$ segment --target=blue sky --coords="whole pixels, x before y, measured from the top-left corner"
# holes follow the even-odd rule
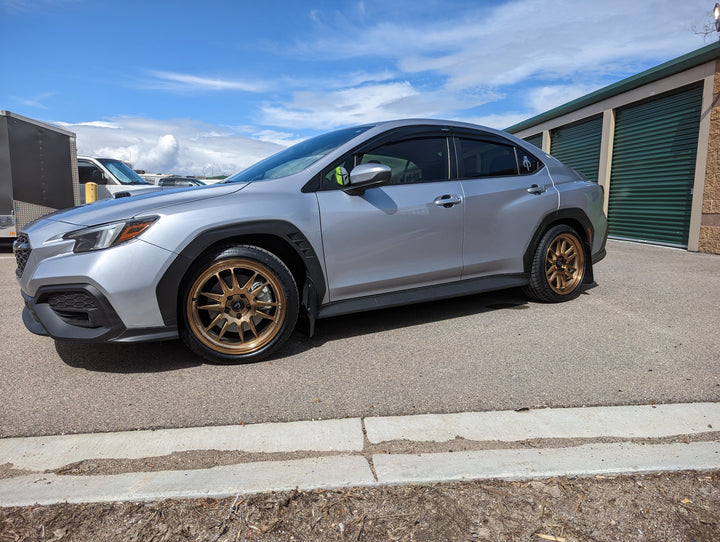
[[[77,133],[78,152],[122,158],[147,171],[200,175],[234,172],[295,141],[342,126],[405,117],[451,118],[503,128],[619,80],[706,45],[718,37],[700,34],[712,21],[713,2],[705,0],[596,1],[556,0],[424,1],[420,0],[308,1],[266,0],[204,1],[0,0],[0,108],[44,121],[60,124]]]

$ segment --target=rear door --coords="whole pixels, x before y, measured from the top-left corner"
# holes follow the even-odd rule
[[[465,220],[463,254],[464,267],[462,278],[471,278],[494,274],[523,273],[523,255],[542,219],[549,213],[556,211],[558,207],[558,194],[545,167],[535,156],[506,139],[490,134],[471,133],[458,135],[455,140],[460,180],[465,200]]]
[[[416,128],[382,136],[343,158],[323,172],[322,186],[317,195],[321,218],[324,253],[331,301],[377,294],[459,280],[462,268],[462,255],[464,203],[460,181],[450,179],[450,140],[447,132],[420,131]],[[373,162],[384,163],[392,168],[392,179],[389,185],[367,190],[364,195],[350,196],[336,182],[336,167],[342,167],[349,172],[356,165]]]

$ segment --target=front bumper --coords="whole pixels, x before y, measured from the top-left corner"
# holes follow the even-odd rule
[[[22,292],[25,304],[22,316],[24,324],[28,330],[37,335],[49,336],[58,340],[70,340],[88,342],[129,342],[152,341],[174,339],[178,337],[177,327],[171,327],[128,329],[107,300],[96,287],[86,284],[75,284],[71,285],[57,285],[41,287],[34,298]]]

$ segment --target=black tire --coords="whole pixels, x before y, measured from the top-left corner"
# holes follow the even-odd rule
[[[576,298],[580,293],[586,270],[586,260],[582,241],[577,232],[570,226],[561,224],[552,227],[544,234],[539,243],[534,254],[531,270],[530,284],[525,288],[525,292],[534,299],[544,302],[561,302]]]
[[[222,248],[199,261],[190,271],[182,289],[179,308],[181,325],[180,334],[183,340],[192,351],[211,362],[225,364],[249,363],[261,360],[280,348],[290,336],[295,326],[299,310],[298,290],[293,276],[285,264],[272,253],[258,247],[247,245],[237,245]]]

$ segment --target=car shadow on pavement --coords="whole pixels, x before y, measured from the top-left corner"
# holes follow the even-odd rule
[[[321,346],[326,343],[347,338],[420,325],[501,310],[519,310],[530,309],[531,305],[537,303],[527,297],[520,288],[516,288],[466,296],[358,313],[318,320],[313,338],[308,339],[305,322],[300,322],[294,334],[282,350],[278,357],[298,354]],[[596,287],[596,283],[582,285],[581,295],[589,295],[588,291]]]
[[[63,362],[69,366],[92,371],[114,373],[155,373],[179,370],[203,365],[204,361],[187,349],[180,340],[149,343],[121,344],[93,344],[62,341],[55,341],[56,351]]]
[[[529,309],[538,302],[532,300],[519,288],[514,288],[410,305],[359,313],[319,320],[316,325],[315,335],[309,340],[304,336],[305,350],[322,345],[326,342],[368,334],[442,321],[501,310],[520,310]],[[581,285],[581,296],[588,295],[589,290],[598,287],[596,283]],[[302,352],[303,344],[298,346]]]

